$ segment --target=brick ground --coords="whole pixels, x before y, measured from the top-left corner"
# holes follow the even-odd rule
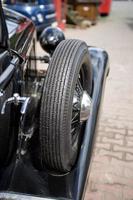
[[[65,35],[66,33],[67,38],[78,38],[86,41],[89,45],[101,47],[108,51],[110,58],[110,68],[111,66],[110,74],[108,78],[106,86],[102,112],[96,139],[92,160],[88,185],[86,193],[85,200],[133,200],[133,77],[133,7],[133,2],[114,2],[112,8],[112,12],[110,16],[106,18],[100,19],[97,25],[85,30],[75,29],[67,29]],[[38,47],[37,51],[38,55],[41,55],[42,51]]]
[[[86,30],[67,30],[66,33],[69,38],[77,38],[85,40],[90,45],[96,45],[105,48],[109,52],[110,58],[110,65],[111,69],[109,77],[107,81],[102,113],[97,134],[91,165],[89,181],[85,199],[88,200],[129,200],[133,199],[133,77],[133,7],[133,2],[113,2],[112,12],[109,18],[105,18],[99,21],[98,25]]]

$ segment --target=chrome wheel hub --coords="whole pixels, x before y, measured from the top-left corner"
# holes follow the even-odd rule
[[[83,82],[81,78],[82,77],[78,78],[74,92],[73,101],[72,117],[71,122],[71,127],[72,143],[74,147],[75,143],[76,145],[78,140],[77,140],[80,135],[80,132],[82,127],[82,123],[86,121],[89,117],[91,109],[91,103],[92,105],[91,98],[85,89]]]
[[[91,105],[92,101],[91,103],[91,98],[86,91],[83,91],[83,93],[81,101],[80,117],[80,122],[83,122],[87,120],[90,114],[91,109]]]

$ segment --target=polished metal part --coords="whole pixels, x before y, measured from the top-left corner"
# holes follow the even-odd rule
[[[78,95],[74,95],[73,100],[73,110],[76,111],[80,111],[80,109],[81,105],[80,100],[77,96]]]
[[[21,112],[20,110],[21,114],[24,114],[26,112],[27,104],[29,103],[30,97],[19,97],[21,96],[17,93],[15,93],[14,92],[13,97],[8,98],[4,103],[1,110],[1,114],[5,114],[5,111],[7,104],[12,104],[13,103],[15,105],[20,105],[18,104],[22,103]]]
[[[82,97],[81,103],[80,118],[80,122],[82,122],[86,121],[89,117],[90,114],[92,101],[91,98],[86,91],[84,91]]]
[[[78,99],[76,95],[74,95],[73,100],[73,104],[78,103]]]
[[[2,97],[4,93],[1,89],[0,92],[0,97]]]

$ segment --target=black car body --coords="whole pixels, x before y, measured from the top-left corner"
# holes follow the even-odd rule
[[[18,92],[22,95],[26,93],[27,89],[26,76],[27,71],[31,66],[30,67],[31,62],[27,59],[31,54],[35,56],[35,28],[32,22],[26,18],[20,15],[17,15],[13,12],[7,9],[5,9],[6,20],[9,36],[10,43],[10,47],[14,52],[11,56],[9,52],[4,49],[1,53],[1,73],[4,80],[0,79],[1,87],[1,106],[6,99],[12,96],[14,92]],[[10,154],[14,147],[11,149],[7,149],[10,145],[10,135],[11,133],[14,138],[14,129],[12,123],[14,123],[17,117],[17,116],[11,114],[12,112],[12,107],[10,104],[7,109],[6,115],[1,115],[0,119],[2,122],[0,128],[1,135],[4,135],[5,131],[7,133],[5,143],[2,143],[2,145],[7,146],[6,150],[2,152],[3,156],[10,157]],[[36,71],[36,61],[35,61],[33,62],[32,63],[32,69]],[[15,52],[19,52],[19,59],[15,54]],[[11,61],[12,65],[11,67],[10,63]],[[15,78],[11,77],[14,76]],[[5,91],[4,93],[2,92]]]
[[[58,93],[58,90],[56,90],[54,81],[49,83],[47,74],[53,73],[49,67],[48,73],[39,75],[36,65],[37,58],[35,52],[35,28],[32,22],[28,19],[9,10],[5,10],[6,22],[8,29],[8,35],[6,29],[5,20],[2,12],[0,14],[0,25],[2,28],[0,34],[0,107],[1,111],[0,120],[0,189],[0,198],[9,199],[52,199],[70,199],[79,200],[84,198],[85,188],[92,149],[93,140],[98,119],[101,101],[104,89],[105,82],[109,69],[107,64],[108,60],[108,56],[106,52],[101,49],[92,47],[88,47],[86,54],[89,52],[91,61],[92,71],[92,86],[91,93],[92,105],[88,120],[84,123],[81,131],[83,136],[80,142],[80,146],[77,157],[75,162],[70,170],[65,169],[61,170],[47,168],[47,164],[43,169],[39,164],[40,160],[40,141],[38,135],[39,124],[40,106],[42,99],[44,104],[46,96],[42,96],[43,91],[42,89],[44,84],[44,90],[49,84],[48,93],[51,86],[51,92],[55,88],[55,92]],[[78,41],[66,41],[57,47],[56,54],[61,48],[62,44],[76,45],[78,43],[85,47],[85,44]],[[55,62],[51,61],[50,67],[55,67],[56,59],[57,59],[53,53],[52,58],[56,58]],[[46,61],[46,57],[43,57],[43,59],[39,58],[41,60]],[[59,103],[59,112],[62,108]],[[50,96],[52,102],[53,96]],[[60,88],[61,84],[57,83]],[[56,68],[54,69],[56,75]],[[2,9],[0,6],[0,12]],[[58,68],[60,74],[60,68]],[[63,96],[63,90],[61,94]]]
[[[8,31],[9,34],[10,44],[11,49],[15,49],[13,50],[21,52],[26,52],[26,47],[24,47],[25,45],[26,44],[34,38],[33,34],[35,34],[35,28],[31,20],[30,20],[22,15],[15,12],[10,9],[4,8],[4,11],[6,19]],[[19,44],[20,43],[22,44]],[[28,47],[27,48],[28,50]]]

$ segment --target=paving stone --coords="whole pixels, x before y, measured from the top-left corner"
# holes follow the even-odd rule
[[[101,141],[101,137],[99,135],[98,137],[97,135],[96,140],[97,143]]]
[[[133,170],[131,168],[125,167],[124,170],[124,174],[123,172],[124,177],[131,178],[133,179]]]
[[[107,122],[108,126],[115,128],[113,127],[120,129],[124,129],[127,127],[123,124],[124,123],[120,121],[115,119],[114,120],[110,119],[109,118]]]
[[[133,169],[133,162],[128,162],[124,159],[125,160],[119,160],[115,158],[112,158],[110,162],[111,162],[112,165],[117,165],[121,168],[122,167],[127,168],[127,167],[131,169]],[[105,160],[104,161],[105,163]]]
[[[121,153],[123,152],[117,152],[109,151],[102,149],[99,151],[99,155],[102,156],[106,156],[113,157],[118,159],[122,159],[123,154]]]
[[[101,132],[101,133],[105,131],[105,127],[100,124],[97,130],[97,132]]]
[[[108,180],[112,173],[113,174],[119,176],[124,176],[124,169],[126,168],[115,164],[112,164],[109,162],[103,165],[103,163],[93,162],[93,168],[91,170],[90,178],[91,180],[95,180],[97,183],[102,181],[102,183],[106,182],[106,178]],[[129,167],[128,169],[130,169]],[[127,177],[126,175],[125,177]],[[97,178],[94,178],[95,177]]]
[[[123,146],[114,145],[113,148],[114,151],[121,152],[133,153],[133,148],[125,147],[126,146],[121,147]]]
[[[109,138],[114,138],[116,133],[111,132],[99,131],[98,129],[98,135],[101,136],[107,136]]]
[[[104,192],[100,192],[99,191],[95,192],[86,192],[85,196],[85,200],[105,200],[104,196]]]
[[[111,144],[107,143],[109,144],[99,143],[97,141],[96,146],[96,148],[105,149],[109,150],[111,146]]]
[[[106,143],[113,144],[123,145],[123,140],[121,138],[120,140],[112,139],[105,137],[103,137],[102,140],[102,142]]]
[[[127,147],[133,147],[133,141],[127,141]]]
[[[126,200],[132,200],[133,198],[133,191],[132,187],[129,187],[125,186],[123,190],[123,199]]]
[[[128,135],[132,135],[133,137],[133,130],[128,130]]]
[[[129,187],[125,186],[123,190],[123,199],[126,200],[132,200],[133,198],[133,189]]]
[[[119,200],[122,199],[120,200],[124,199],[120,197],[116,194],[111,194],[106,192],[104,196],[105,200]]]
[[[105,128],[105,132],[109,132],[118,133],[123,135],[127,134],[126,133],[125,129],[119,129],[107,127]]]
[[[126,154],[126,160],[129,161],[133,161],[133,154],[127,153]]]
[[[119,134],[115,134],[115,139],[120,139],[124,140],[124,135]]]
[[[91,187],[89,187],[89,190],[91,194],[96,194],[97,191],[99,191],[102,193],[100,194],[104,194],[104,198],[105,200],[113,198],[112,199],[112,200],[117,199],[115,200],[119,199],[121,200],[123,197],[123,190],[122,192],[123,188],[121,186],[117,185],[114,187],[113,185],[105,184],[93,183],[95,182],[91,183],[93,182],[90,183]],[[89,194],[88,192],[88,196],[89,198]],[[107,192],[108,190],[108,194]],[[103,196],[102,197],[103,199]]]

